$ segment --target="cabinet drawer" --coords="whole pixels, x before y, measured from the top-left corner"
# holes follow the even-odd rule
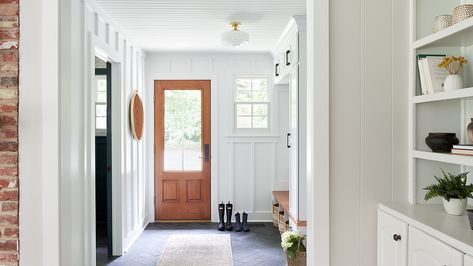
[[[403,222],[396,218],[382,211],[378,211],[378,228],[377,261],[378,266],[407,266],[407,253],[408,231],[408,227],[407,223]]]
[[[296,34],[291,41],[289,49],[290,49],[290,54],[289,58],[290,62],[291,65],[296,64],[299,62],[299,35],[297,32]]]
[[[408,250],[409,266],[463,266],[463,258],[464,254],[450,246],[420,230],[412,226],[409,226],[409,246]]]

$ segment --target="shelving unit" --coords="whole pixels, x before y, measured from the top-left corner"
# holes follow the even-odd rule
[[[411,103],[426,103],[430,102],[441,101],[464,98],[473,97],[473,88],[467,88],[459,90],[451,91],[437,93],[430,95],[425,95],[415,96],[411,98]]]
[[[458,164],[468,166],[473,166],[473,156],[468,156],[451,154],[420,151],[413,151],[412,154],[414,158],[419,159],[448,163],[453,164]]]
[[[468,143],[466,132],[466,127],[473,116],[473,18],[467,19],[437,33],[431,33],[431,26],[435,16],[445,14],[451,14],[455,7],[466,2],[460,0],[410,0],[410,51],[409,80],[409,145],[410,149],[409,158],[409,200],[410,204],[422,203],[423,194],[422,186],[434,182],[433,174],[440,173],[440,168],[452,171],[468,171],[473,170],[473,156],[466,156],[431,152],[423,141],[429,132],[455,132],[461,143]],[[462,72],[464,89],[437,93],[429,95],[416,95],[418,83],[416,56],[419,54],[442,54],[462,56],[468,59],[469,63]]]
[[[473,18],[470,18],[454,25],[448,28],[415,41],[413,45],[414,49],[426,48],[433,47],[447,47],[451,46],[455,47],[462,46],[471,46],[473,43]]]

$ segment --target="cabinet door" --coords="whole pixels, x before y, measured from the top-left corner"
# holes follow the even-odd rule
[[[291,41],[290,46],[290,53],[289,57],[290,63],[291,65],[296,64],[298,63],[299,59],[299,33],[298,31]]]
[[[299,218],[298,213],[298,198],[299,192],[298,188],[299,184],[298,149],[298,91],[298,72],[297,67],[294,71],[289,74],[289,120],[288,144],[289,154],[289,171],[290,175],[289,177],[290,211],[293,216],[297,219]]]
[[[408,227],[407,223],[403,222],[392,216],[382,211],[378,211],[378,233],[377,256],[377,266],[407,266],[407,251],[408,231]]]
[[[469,255],[464,255],[464,266],[473,266],[473,257]]]
[[[455,249],[441,241],[414,227],[410,226],[409,229],[409,249],[408,247],[409,266],[463,266],[463,253]]]

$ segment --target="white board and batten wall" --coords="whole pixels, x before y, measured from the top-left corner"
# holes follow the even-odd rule
[[[249,221],[268,221],[272,219],[271,212],[272,190],[288,190],[288,161],[285,136],[288,122],[288,93],[287,86],[273,86],[272,81],[273,67],[271,53],[171,53],[148,53],[146,59],[147,101],[147,111],[146,125],[154,125],[153,108],[154,80],[178,79],[185,80],[200,79],[211,80],[211,125],[211,146],[212,162],[211,185],[211,199],[212,221],[218,221],[217,203],[231,201],[234,205],[234,212],[246,211],[249,215]],[[269,130],[265,132],[239,132],[235,130],[234,115],[234,81],[235,77],[267,77],[270,82],[270,114]],[[150,159],[147,171],[148,180],[149,184],[154,184],[154,166]],[[153,138],[147,138],[148,158],[153,158]],[[153,186],[149,186],[147,202],[153,202],[154,193]],[[147,135],[154,134],[152,126],[147,126]],[[148,205],[148,212],[154,212],[154,205]]]
[[[67,22],[61,26],[61,44],[60,76],[65,78],[61,79],[61,118],[60,123],[61,137],[60,150],[63,162],[74,162],[78,166],[61,164],[60,212],[61,226],[61,265],[95,265],[95,109],[95,55],[112,63],[112,185],[113,255],[120,255],[127,250],[140,234],[147,224],[147,218],[145,204],[145,165],[144,142],[138,142],[133,139],[129,126],[129,103],[133,91],[137,89],[144,98],[144,54],[141,49],[132,44],[92,1],[65,1],[61,6],[62,21]]]
[[[145,166],[146,162],[145,155],[144,138],[140,141],[134,140],[131,132],[129,120],[129,106],[132,94],[136,89],[142,97],[146,97],[144,89],[144,53],[140,48],[135,46],[121,34],[119,30],[103,13],[96,5],[86,2],[85,7],[84,19],[87,26],[85,34],[92,36],[94,47],[89,47],[95,51],[87,51],[101,57],[112,63],[112,175],[113,196],[112,203],[114,212],[112,216],[118,216],[113,221],[115,226],[121,227],[121,239],[114,239],[114,244],[122,248],[114,250],[118,255],[127,250],[140,234],[147,224],[147,217],[145,205]]]

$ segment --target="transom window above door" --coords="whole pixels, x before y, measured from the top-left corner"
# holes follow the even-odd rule
[[[235,127],[237,130],[252,129],[269,129],[270,105],[269,82],[269,78],[249,78],[239,77],[235,79]]]

